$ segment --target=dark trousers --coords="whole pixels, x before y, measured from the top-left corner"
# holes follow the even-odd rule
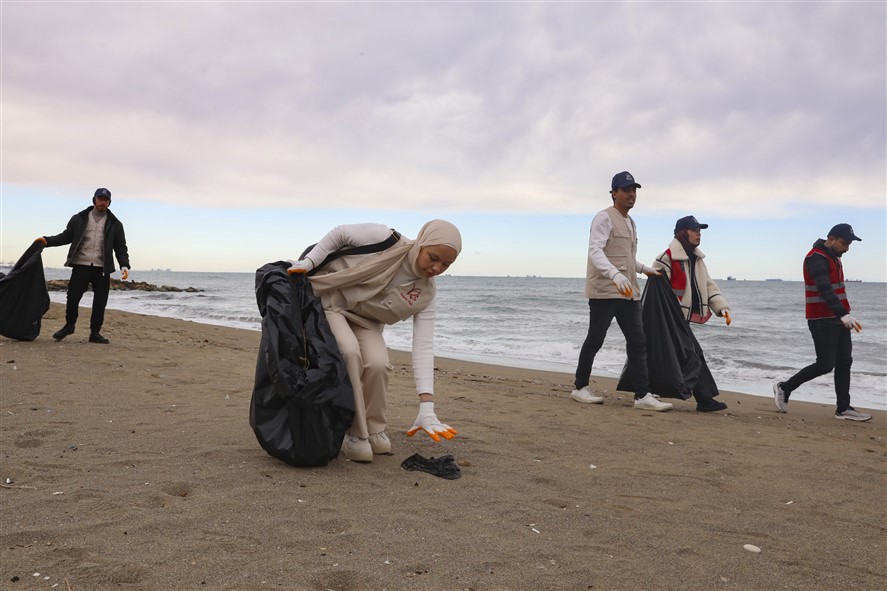
[[[589,327],[588,334],[581,348],[575,378],[575,389],[580,389],[588,385],[595,356],[602,346],[611,323],[614,316],[626,340],[626,349],[628,360],[628,369],[636,383],[635,398],[643,398],[649,392],[649,377],[646,358],[646,347],[641,314],[641,306],[639,301],[616,299],[589,299]]]
[[[110,288],[110,274],[105,274],[102,267],[74,265],[68,287],[66,311],[66,323],[72,327],[76,324],[79,313],[78,306],[90,283],[94,294],[90,325],[91,333],[99,333],[103,324],[105,310]]]
[[[816,357],[815,363],[803,368],[781,386],[788,399],[790,393],[808,381],[834,370],[834,380],[837,404],[837,412],[842,412],[850,408],[850,370],[852,363],[852,344],[850,332],[839,319],[835,318],[808,321],[808,326],[814,342]]]

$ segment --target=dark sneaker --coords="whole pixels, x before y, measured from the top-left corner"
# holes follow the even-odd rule
[[[782,382],[778,382],[773,385],[774,398],[774,402],[776,407],[779,412],[783,413],[787,413],[787,403],[788,401],[784,391],[782,389]]]
[[[59,341],[72,334],[76,331],[73,325],[66,324],[60,329],[53,334],[53,339]]]
[[[109,340],[98,333],[91,333],[89,337],[89,342],[94,343],[105,344],[109,344]]]
[[[714,412],[724,410],[727,408],[727,404],[713,399],[709,399],[698,403],[696,408],[697,412]]]
[[[851,407],[846,410],[842,412],[836,412],[835,417],[837,419],[857,421],[867,421],[871,419],[872,415],[867,414],[859,412]]]

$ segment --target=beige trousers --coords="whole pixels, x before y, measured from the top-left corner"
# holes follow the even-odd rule
[[[383,337],[381,329],[368,329],[352,323],[342,314],[326,310],[325,314],[344,360],[349,378],[353,387],[355,402],[355,417],[348,434],[366,439],[369,434],[384,431],[387,425],[385,399],[388,386],[390,372],[393,368],[389,361],[388,349]]]

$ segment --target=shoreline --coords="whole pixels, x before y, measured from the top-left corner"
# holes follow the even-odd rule
[[[594,378],[596,389],[607,391],[604,405],[581,405],[569,400],[570,383],[559,373],[436,359],[437,415],[460,432],[454,440],[435,443],[423,435],[405,436],[418,408],[407,352],[393,352],[387,415],[394,454],[361,465],[339,458],[320,468],[295,468],[271,458],[260,447],[247,423],[259,336],[253,331],[109,310],[104,331],[111,345],[89,344],[83,327],[60,343],[49,337],[64,308],[54,304],[44,319],[43,336],[30,343],[0,338],[0,536],[3,546],[0,577],[10,589],[70,589],[74,591],[196,589],[402,589],[418,590],[599,589],[616,590],[887,589],[887,413],[877,410],[866,424],[835,420],[828,405],[792,401],[789,414],[778,414],[769,399],[723,391],[727,412],[695,413],[695,403],[677,401],[671,413],[633,410],[630,393],[613,392],[614,379]],[[400,468],[401,461],[416,452],[427,457],[453,454],[463,477],[452,481]]]

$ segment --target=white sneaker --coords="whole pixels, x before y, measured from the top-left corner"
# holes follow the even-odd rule
[[[368,439],[357,437],[346,433],[343,441],[342,450],[347,459],[357,462],[372,462],[373,458],[373,452]]]
[[[646,410],[651,410],[659,412],[672,410],[673,406],[671,403],[665,403],[660,401],[658,396],[653,394],[648,393],[647,395],[640,399],[634,399],[634,408]]]
[[[783,413],[787,413],[787,400],[784,392],[781,387],[782,382],[776,382],[773,386],[774,398],[774,402],[776,407],[779,412]]]
[[[588,386],[586,386],[578,390],[573,390],[570,397],[573,400],[581,403],[592,404],[601,404],[605,401],[603,397],[592,394]]]
[[[846,410],[842,412],[838,413],[836,411],[835,418],[838,419],[858,421],[867,421],[871,419],[872,415],[867,414],[859,412],[851,407]]]
[[[369,435],[368,440],[373,454],[381,455],[382,454],[392,454],[392,447],[389,439],[385,431]]]

